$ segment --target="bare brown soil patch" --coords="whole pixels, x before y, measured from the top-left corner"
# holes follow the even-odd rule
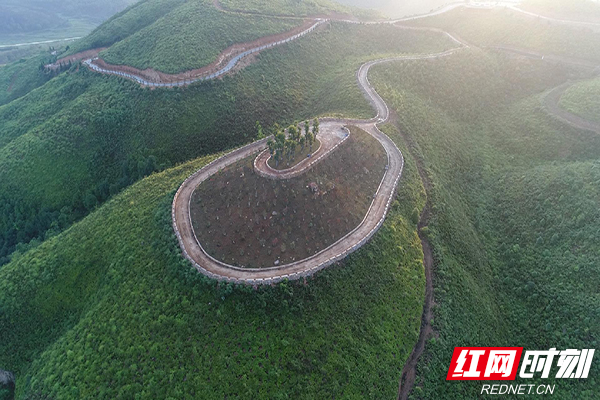
[[[223,262],[233,265],[256,268],[271,267],[277,264],[286,264],[309,257],[330,246],[360,224],[367,212],[385,171],[387,160],[386,152],[376,139],[358,128],[353,128],[350,138],[337,148],[328,158],[300,177],[287,180],[274,180],[262,178],[254,172],[252,156],[226,168],[198,186],[191,199],[191,214],[193,227],[199,241],[208,254]]]
[[[69,62],[74,63],[79,61],[88,59],[96,57],[100,52],[106,49],[106,47],[92,49],[84,51],[68,56],[59,59],[54,63],[44,66],[49,69],[56,69],[62,64],[68,64]]]

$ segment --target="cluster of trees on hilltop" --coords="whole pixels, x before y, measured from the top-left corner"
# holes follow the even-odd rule
[[[312,153],[312,147],[319,132],[319,121],[315,118],[311,129],[308,121],[304,121],[304,134],[298,124],[291,125],[286,129],[282,129],[276,126],[275,130],[274,139],[269,140],[267,143],[270,153],[278,166],[280,161],[284,160],[289,164],[294,157],[298,146],[300,146],[302,152],[307,145]]]

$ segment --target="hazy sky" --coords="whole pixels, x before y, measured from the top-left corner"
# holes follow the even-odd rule
[[[383,12],[390,17],[398,17],[424,13],[443,5],[453,2],[453,0],[335,0],[340,3],[355,6],[366,8],[374,8]]]

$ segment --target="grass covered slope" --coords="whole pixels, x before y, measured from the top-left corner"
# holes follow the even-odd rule
[[[276,263],[283,265],[307,258],[325,249],[359,226],[366,214],[383,177],[387,160],[385,149],[374,137],[355,127],[351,127],[351,135],[332,154],[301,176],[287,180],[274,180],[262,177],[254,172],[255,155],[232,165],[199,185],[191,199],[191,216],[195,233],[206,252],[217,259],[229,264],[252,268],[271,267]],[[308,186],[312,184],[317,185],[316,192]]]
[[[133,83],[114,77],[100,75],[83,68],[62,74],[29,94],[0,108],[0,193],[4,194],[0,221],[8,223],[1,230],[0,258],[9,256],[16,245],[61,229],[88,212],[112,195],[151,171],[248,142],[256,135],[255,122],[260,121],[266,128],[276,122],[284,126],[292,122],[326,114],[369,117],[374,113],[356,85],[355,72],[363,60],[391,54],[437,51],[453,46],[446,38],[435,34],[398,30],[393,27],[356,26],[336,23],[329,30],[310,35],[297,42],[261,53],[258,61],[232,77],[175,90],[146,90]]]
[[[0,67],[0,106],[18,98],[26,94],[37,87],[41,86],[51,77],[43,72],[39,67],[44,63],[48,61],[49,57],[45,55],[41,55],[27,59],[22,59],[13,63]]]
[[[340,266],[332,267],[307,281],[260,288],[236,287],[207,280],[182,258],[171,225],[170,205],[176,188],[190,174],[210,160],[211,156],[151,176],[136,184],[63,233],[7,264],[0,272],[0,365],[17,373],[17,398],[116,398],[121,397],[164,398],[203,397],[209,393],[216,397],[293,398],[353,397],[390,398],[395,395],[402,365],[418,336],[424,289],[422,250],[410,215],[424,204],[423,190],[412,160],[408,159],[397,199],[385,224],[372,241]]]
[[[590,80],[577,83],[568,89],[561,97],[559,102],[559,106],[570,112],[591,121],[600,122],[600,78]]]
[[[151,68],[167,73],[175,73],[203,67],[215,61],[221,52],[230,46],[238,43],[249,42],[267,36],[289,31],[302,24],[301,20],[275,18],[234,14],[218,11],[209,0],[194,0],[185,3],[173,10],[166,16],[114,45],[100,54],[109,64],[126,65],[142,69]]]
[[[480,383],[458,382],[449,385],[445,380],[454,346],[522,346],[527,349],[570,348],[597,348],[600,335],[600,305],[597,292],[600,261],[598,199],[600,137],[562,124],[546,114],[540,105],[541,93],[567,79],[569,72],[559,66],[525,59],[509,58],[471,50],[428,64],[402,63],[374,67],[371,81],[397,113],[399,127],[415,143],[414,150],[423,160],[433,187],[429,194],[432,205],[432,217],[426,233],[433,246],[436,264],[434,282],[435,290],[434,327],[440,336],[428,343],[419,367],[414,398],[460,399],[477,397],[481,389]],[[585,381],[558,382],[554,397],[591,399],[600,386],[598,369]],[[519,380],[515,383],[539,383]]]

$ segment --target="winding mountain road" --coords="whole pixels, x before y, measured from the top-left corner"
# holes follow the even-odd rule
[[[136,82],[144,86],[161,88],[178,87],[185,86],[193,83],[215,79],[232,72],[242,59],[257,53],[296,40],[315,30],[321,25],[329,21],[368,25],[395,24],[438,15],[460,8],[489,9],[500,7],[509,7],[516,11],[523,11],[513,6],[515,2],[496,2],[492,3],[454,3],[433,11],[427,14],[391,20],[367,21],[359,21],[339,16],[329,16],[306,18],[312,24],[298,33],[296,29],[286,34],[274,35],[274,39],[269,41],[268,37],[262,39],[267,42],[253,47],[252,42],[235,49],[227,49],[218,57],[218,61],[213,65],[191,71],[183,72],[179,74],[167,74],[152,70],[141,70],[128,66],[112,65],[105,62],[97,56],[90,58],[83,58],[83,64],[95,72],[119,76]],[[402,27],[406,29],[427,30],[441,32],[459,43],[459,40],[447,32],[433,28]],[[244,14],[257,14],[238,11],[231,11],[223,9],[219,2],[215,1],[215,7],[224,12]],[[59,60],[45,67],[54,68],[64,60]],[[280,18],[287,18],[302,19],[302,17],[293,17],[283,16]],[[77,55],[71,55],[70,59]]]
[[[222,169],[240,160],[263,151],[266,147],[267,139],[255,142],[234,151],[214,161],[189,177],[181,186],[175,195],[172,207],[173,226],[184,256],[202,273],[214,279],[254,285],[275,283],[284,280],[293,280],[308,276],[342,259],[362,246],[376,233],[383,223],[392,201],[404,166],[403,155],[392,140],[378,129],[377,124],[387,121],[389,117],[389,107],[370,84],[368,78],[368,72],[373,65],[400,60],[420,60],[437,58],[451,55],[465,46],[461,46],[441,53],[412,56],[402,56],[367,62],[360,67],[357,74],[358,82],[368,99],[376,110],[376,117],[366,120],[324,118],[319,123],[341,131],[345,125],[355,125],[372,135],[384,147],[389,161],[382,181],[362,222],[353,230],[329,247],[310,257],[293,263],[275,267],[259,268],[243,268],[226,264],[212,257],[205,251],[195,235],[191,222],[190,205],[192,195],[198,185]]]

